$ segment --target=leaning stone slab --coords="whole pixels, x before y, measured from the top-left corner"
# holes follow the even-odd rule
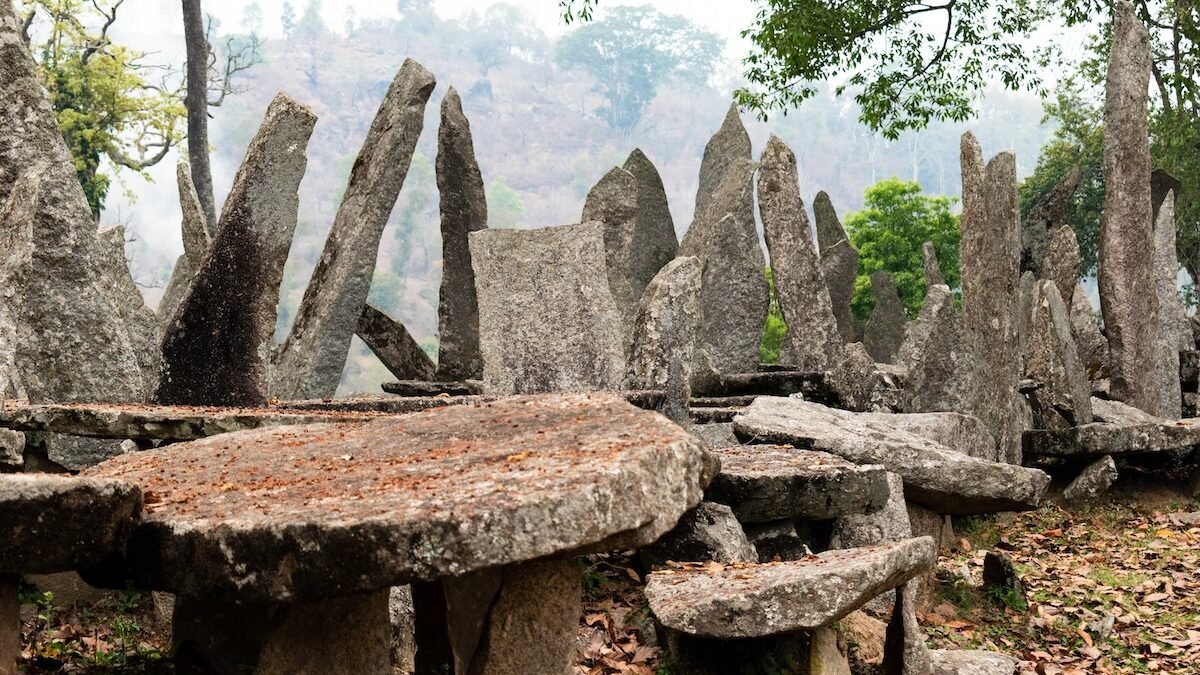
[[[1043,260],[1040,279],[1051,281],[1055,284],[1064,302],[1069,301],[1079,280],[1079,271],[1082,261],[1077,238],[1073,230],[1066,223],[1058,225],[1052,232],[1049,247]]]
[[[1094,381],[1108,377],[1110,371],[1108,343],[1101,331],[1096,313],[1082,286],[1076,284],[1071,300],[1070,315],[1072,334],[1076,342],[1078,354],[1086,369],[1090,380]]]
[[[1168,351],[1176,352],[1195,348],[1191,327],[1182,298],[1179,292],[1177,277],[1180,265],[1177,256],[1175,210],[1176,192],[1168,191],[1156,208],[1154,231],[1154,275],[1159,304],[1162,336],[1167,343]]]
[[[942,444],[919,436],[889,423],[886,415],[855,414],[792,398],[760,397],[735,419],[735,430],[739,438],[771,443],[785,443],[832,453],[859,464],[878,464],[903,477],[907,499],[942,513],[967,514],[1034,509],[1038,506],[1050,480],[1044,472],[1007,464],[977,459],[953,450]]]
[[[677,255],[679,246],[663,182],[657,169],[640,149],[634,149],[622,167],[637,180],[637,216],[627,262],[630,281],[635,301],[641,298],[646,288],[657,273]]]
[[[262,125],[253,139],[226,200],[211,249],[171,322],[162,342],[162,373],[154,398],[158,403],[198,405],[265,405],[268,400],[268,357],[276,324],[276,309],[282,275],[296,224],[299,202],[297,191],[307,165],[305,150],[317,118],[308,108],[279,93],[269,107]],[[362,305],[354,306],[356,317]]]
[[[1174,421],[1160,419],[1156,422],[1121,424],[1096,422],[1058,431],[1046,430],[1033,430],[1025,433],[1024,442],[1025,452],[1034,456],[1057,457],[1100,457],[1108,455],[1150,454],[1191,449],[1200,446],[1200,426],[1194,418]]]
[[[1085,368],[1078,357],[1075,340],[1072,334],[1069,313],[1059,294],[1057,285],[1051,281],[1041,281],[1032,289],[1031,314],[1028,318],[1028,333],[1024,341],[1024,375],[1041,385],[1027,396],[1033,413],[1034,427],[1044,429],[1063,429],[1092,422],[1091,389]]]
[[[1114,461],[1111,456],[1107,455],[1089,465],[1064,489],[1063,498],[1069,502],[1087,502],[1095,499],[1108,490],[1118,477],[1118,472]]]
[[[478,304],[469,247],[469,233],[487,228],[487,208],[484,184],[475,155],[470,125],[462,110],[461,101],[455,89],[451,87],[442,102],[436,165],[436,176],[439,190],[442,244],[442,277],[439,298],[439,342],[437,379],[456,381],[480,378],[482,373],[482,359],[479,346]]]
[[[951,412],[930,412],[928,413],[908,413],[896,415],[884,414],[867,414],[860,418],[899,429],[945,446],[949,449],[974,458],[997,462],[994,440],[990,432],[980,419],[966,414]]]
[[[895,543],[856,549],[828,551],[804,560],[762,564],[701,566],[653,573],[648,577],[645,593],[651,609],[662,625],[689,635],[721,639],[753,638],[825,627],[842,618],[882,592],[899,586],[936,563],[936,548],[930,538],[914,538]]]
[[[871,275],[871,284],[875,300],[874,308],[864,330],[863,343],[874,360],[883,363],[893,363],[904,339],[907,320],[892,276],[886,271],[878,270]]]
[[[816,371],[830,370],[841,361],[841,339],[828,291],[812,239],[811,230],[799,190],[799,174],[794,152],[780,139],[772,134],[762,155],[757,185],[759,210],[763,224],[764,237],[771,257],[771,270],[780,309],[787,324],[793,328],[788,331],[789,363],[801,370]]]
[[[630,388],[663,389],[668,393],[663,413],[680,424],[687,419],[686,408],[690,396],[691,366],[700,323],[700,290],[703,270],[700,261],[693,257],[679,257],[664,266],[645,289],[634,320],[632,341],[624,385]]]
[[[917,319],[907,325],[904,340],[897,358],[898,363],[906,367],[908,372],[905,390],[906,397],[905,408],[910,412],[924,412],[958,410],[964,406],[969,382],[965,374],[968,364],[968,358],[962,338],[962,320],[956,309],[954,296],[946,285],[936,285],[928,288],[921,312]]]
[[[603,225],[594,223],[530,230],[484,230],[470,234],[470,243],[478,293],[485,390],[497,394],[614,389],[621,387],[625,372],[625,326],[607,281]]]
[[[188,163],[180,161],[176,169],[177,187],[182,214],[181,228],[184,251],[177,259],[171,275],[156,311],[158,318],[158,329],[160,334],[164,331],[201,265],[211,243],[205,216],[192,180]]]
[[[870,513],[882,508],[888,499],[886,472],[879,466],[854,464],[831,454],[780,445],[748,445],[721,448],[714,451],[721,461],[721,470],[706,491],[706,499],[730,506],[740,522],[759,523],[786,519],[825,520],[847,515]]]
[[[850,343],[860,340],[860,330],[852,314],[851,303],[858,266],[858,254],[851,244],[827,193],[820,191],[813,201],[813,208],[823,276],[826,282],[832,307],[843,342]]]
[[[922,249],[925,284],[927,289],[940,285],[947,285],[938,261],[935,248],[932,242],[924,242]]]
[[[392,375],[402,380],[433,380],[437,367],[408,331],[404,325],[368,303],[363,306],[355,332],[379,359]]]
[[[351,171],[346,189],[320,259],[308,284],[287,338],[276,353],[272,371],[272,394],[279,399],[329,398],[335,394],[362,306],[367,301],[381,237],[402,186],[423,126],[425,106],[436,84],[432,74],[415,61],[407,58],[394,78],[373,121]]]
[[[753,562],[757,560],[757,555],[738,519],[728,505],[705,501],[683,516],[674,528],[652,545],[641,550],[639,556],[644,565],[651,568],[664,567],[669,562],[696,562],[715,561],[720,563]]]

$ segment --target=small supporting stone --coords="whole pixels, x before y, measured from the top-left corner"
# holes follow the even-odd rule
[[[988,551],[985,555],[982,575],[984,590],[1004,594],[1012,594],[1019,597],[1023,602],[1026,598],[1026,588],[1010,557],[1004,553],[992,551]]]
[[[20,635],[21,622],[18,598],[19,576],[0,574],[0,675],[14,675],[18,673],[17,664],[21,654]]]
[[[914,588],[906,584],[897,589],[891,619],[887,627],[883,661],[883,672],[889,674],[912,675],[931,675],[932,671],[931,657],[917,618]]]
[[[356,333],[388,369],[393,375],[401,380],[432,380],[437,367],[411,335],[405,326],[371,305],[366,303],[358,320]]]
[[[1069,502],[1079,503],[1094,500],[1108,490],[1118,477],[1118,472],[1115,462],[1109,454],[1090,464],[1064,489],[1063,498]]]
[[[331,675],[350,675],[391,672],[390,633],[387,589],[322,600],[270,604],[242,603],[210,597],[200,598],[181,596],[177,599],[172,630],[177,664],[206,672],[271,674],[294,673],[327,673]]]
[[[812,521],[803,521],[808,527],[797,528],[794,520],[778,520],[769,522],[748,524],[743,527],[747,537],[756,552],[758,562],[765,563],[776,561],[799,560],[813,551],[826,548],[817,544]]]
[[[729,506],[705,501],[684,515],[673,529],[652,545],[641,550],[640,557],[644,565],[651,568],[664,567],[669,561],[680,562],[692,562],[715,561],[725,563],[757,561],[758,557],[745,532]]]

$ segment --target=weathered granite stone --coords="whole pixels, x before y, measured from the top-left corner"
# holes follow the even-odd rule
[[[391,628],[390,645],[392,667],[407,673],[414,671],[416,646],[415,637],[415,611],[411,586],[399,586],[389,589],[388,602],[388,611]]]
[[[786,338],[790,347],[788,363],[801,370],[816,371],[829,370],[842,360],[841,338],[812,238],[811,230],[799,190],[799,175],[795,155],[781,139],[772,134],[762,155],[757,186],[758,201],[764,236],[770,254],[772,275],[780,309],[789,329]]]
[[[407,397],[433,397],[444,396],[453,397],[482,395],[483,387],[482,380],[473,380],[450,382],[442,382],[423,380],[400,380],[391,382],[385,382],[381,384],[381,389],[390,394]]]
[[[268,399],[268,356],[276,323],[276,308],[283,271],[297,221],[299,185],[307,164],[305,149],[317,118],[308,108],[279,93],[271,103],[260,128],[249,147],[223,208],[215,240],[185,297],[174,316],[162,342],[162,372],[154,398],[161,403],[212,405],[265,405]],[[362,305],[354,306],[356,317]]]
[[[1077,284],[1071,297],[1070,317],[1072,334],[1075,340],[1079,357],[1086,369],[1089,380],[1097,380],[1108,377],[1110,371],[1108,343],[1100,328],[1096,311],[1089,300],[1081,284]]]
[[[849,343],[861,340],[862,327],[854,317],[850,306],[858,264],[858,254],[848,240],[843,239],[827,248],[821,247],[821,264],[823,275],[826,280],[833,309],[843,341]]]
[[[863,342],[868,352],[876,362],[893,363],[904,339],[907,319],[892,276],[887,271],[877,270],[870,277],[875,303],[870,317],[865,325]]]
[[[149,395],[151,385],[157,380],[161,358],[157,342],[158,338],[157,321],[154,311],[147,307],[140,291],[131,276],[125,253],[125,229],[123,225],[117,225],[100,231],[97,236],[95,257],[101,269],[101,286],[108,297],[112,299],[118,318],[130,334],[130,342],[146,388],[143,399]]]
[[[758,238],[753,210],[753,177],[757,165],[753,161],[739,158],[729,164],[723,180],[703,210],[698,210],[680,246],[679,255],[699,257],[704,266],[701,299],[702,320],[697,358],[703,358],[716,373],[748,372],[756,369],[762,328],[769,302],[769,293],[764,274],[766,263]]]
[[[1019,664],[1018,660],[1005,654],[980,650],[938,650],[929,650],[933,675],[1013,675]]]
[[[794,521],[786,519],[761,523],[750,523],[743,526],[747,538],[756,551],[758,562],[767,563],[777,560],[798,560],[811,553],[812,549],[821,549],[813,542],[807,541],[799,532]]]
[[[1093,398],[1092,403],[1096,418],[1118,420],[1114,422],[1099,421],[1063,430],[1034,430],[1026,432],[1024,439],[1025,452],[1031,455],[1057,457],[1101,457],[1105,455],[1148,454],[1185,450],[1200,446],[1200,419],[1186,419],[1174,421],[1155,417],[1140,419],[1128,411],[1127,406],[1119,408],[1111,402]]]
[[[638,220],[638,182],[631,172],[615,166],[596,183],[586,197],[580,222],[598,222],[603,225],[607,276],[613,298],[625,324],[622,332],[627,336],[640,296],[635,296],[629,272],[629,263],[634,233]]]
[[[1038,282],[1033,272],[1027,271],[1020,276],[1018,288],[1018,308],[1017,333],[1021,350],[1023,356],[1031,329],[1035,297],[1038,293]],[[1024,382],[1018,384],[1018,390],[1025,394],[1034,383]]]
[[[684,513],[701,501],[702,491],[716,471],[715,461],[695,439],[661,415],[637,409],[612,393],[515,397],[492,403],[448,407],[355,425],[317,425],[248,431],[121,456],[87,472],[94,477],[123,476],[153,496],[143,523],[131,538],[123,568],[136,587],[195,595],[234,596],[244,602],[293,601],[357,593],[561,554],[645,546],[670,530]],[[264,455],[260,450],[275,447],[288,451]],[[601,473],[583,468],[605,466]]]
[[[1091,389],[1086,372],[1078,357],[1071,329],[1068,311],[1059,295],[1058,287],[1051,281],[1040,281],[1034,289],[1028,335],[1024,342],[1024,358],[1025,376],[1042,385],[1027,396],[1033,412],[1034,428],[1062,429],[1092,422]]]
[[[1044,279],[1051,278],[1044,267],[1047,257],[1054,246],[1053,239],[1058,228],[1065,225],[1067,209],[1082,177],[1080,166],[1073,166],[1056,186],[1032,207],[1022,226],[1021,233],[1021,249],[1020,270],[1033,272],[1036,277]]]
[[[658,170],[640,149],[634,149],[622,167],[637,179],[637,217],[627,261],[630,282],[636,302],[641,298],[646,288],[657,273],[676,256],[679,245],[664,186]]]
[[[932,659],[925,642],[925,637],[917,620],[915,591],[911,584],[906,584],[897,589],[891,617],[887,627],[882,668],[884,673],[898,673],[904,675],[932,675]]]
[[[944,513],[970,514],[1036,508],[1049,483],[1049,477],[1041,471],[974,458],[890,424],[886,420],[889,415],[851,413],[792,398],[760,397],[735,419],[735,430],[739,437],[764,442],[785,443],[832,453],[857,463],[881,465],[904,478],[907,499]]]
[[[689,635],[722,639],[736,639],[760,637],[827,626],[858,608],[882,592],[899,586],[936,562],[936,548],[930,538],[916,538],[894,543],[856,549],[828,551],[803,560],[769,564],[712,566],[657,572],[648,576],[645,593],[651,609],[663,625]]]
[[[402,323],[398,322],[368,303],[364,305],[354,332],[371,350],[394,376],[402,380],[434,380],[436,366]]]
[[[984,591],[997,591],[1001,593],[1013,593],[1023,600],[1026,600],[1026,588],[1011,558],[1006,553],[995,551],[989,551],[985,554],[982,575]]]
[[[594,223],[530,230],[483,230],[471,234],[470,243],[479,303],[481,347],[484,363],[483,379],[488,393],[506,394],[619,388],[624,380],[626,335],[622,332],[625,325],[608,285],[602,224]]]
[[[733,424],[729,423],[691,424],[682,425],[689,432],[712,448],[731,447],[739,443],[733,431]]]
[[[932,242],[925,242],[922,247],[925,284],[927,289],[940,285],[946,285],[937,257],[935,248]]]
[[[480,353],[478,307],[468,239],[469,233],[487,228],[487,208],[484,184],[476,158],[470,125],[462,110],[461,101],[455,89],[451,87],[442,101],[436,165],[436,173],[440,202],[442,249],[442,277],[439,298],[439,320],[437,380],[454,380],[480,379],[482,372],[482,358]]]
[[[392,82],[371,125],[349,177],[346,189],[320,258],[311,277],[286,340],[276,351],[271,376],[271,391],[277,398],[292,399],[333,397],[339,383],[351,341],[371,285],[380,239],[404,181],[423,125],[425,106],[436,84],[433,75],[414,60],[406,59]]]
[[[905,504],[902,477],[889,471],[887,475],[888,496],[885,504],[878,510],[868,514],[850,514],[835,519],[831,536],[831,548],[844,549],[882,543],[899,541],[913,536],[912,529]]]
[[[22,469],[24,461],[25,434],[7,429],[0,429],[0,473],[18,471]]]
[[[182,214],[181,228],[184,251],[178,258],[157,309],[159,335],[164,332],[208,251],[211,243],[204,213],[192,180],[188,163],[180,161],[176,168],[177,187]]]
[[[907,398],[905,409],[911,412],[947,411],[961,409],[967,396],[965,371],[967,367],[967,357],[962,340],[961,318],[955,307],[955,299],[947,285],[938,285],[928,288],[919,318],[907,325],[904,340],[896,361],[908,369],[905,391]]]
[[[1177,279],[1179,267],[1176,251],[1175,192],[1167,192],[1157,207],[1154,234],[1154,274],[1159,304],[1162,337],[1167,343],[1167,351],[1172,352],[1195,349],[1191,327],[1182,298],[1179,292]]]
[[[1069,502],[1079,503],[1094,500],[1106,491],[1118,478],[1117,466],[1111,456],[1107,455],[1087,466],[1064,490],[1063,498]]]
[[[860,419],[877,422],[890,427],[903,430],[914,435],[940,444],[951,450],[979,459],[997,462],[994,438],[982,421],[973,416],[952,412],[930,412],[926,413],[908,413],[896,415],[882,414],[861,415]]]
[[[901,380],[897,373],[884,369],[871,358],[862,343],[856,342],[843,345],[844,355],[836,367],[827,373],[827,382],[836,394],[841,408],[858,412],[897,412],[903,407],[905,396]]]
[[[1109,57],[1104,115],[1104,151],[1105,201],[1101,222],[1098,281],[1106,335],[1109,346],[1112,396],[1158,416],[1175,419],[1181,416],[1181,393],[1178,385],[1177,362],[1172,364],[1168,352],[1175,348],[1162,333],[1161,312],[1154,269],[1154,245],[1150,183],[1151,167],[1148,130],[1148,91],[1152,57],[1149,34],[1130,3],[1122,0],[1114,5],[1113,41]]]
[[[695,562],[714,561],[725,563],[758,561],[758,557],[745,532],[729,506],[706,501],[684,515],[673,529],[652,545],[638,552],[645,567],[657,568],[665,566],[669,562]]]
[[[1079,271],[1082,260],[1077,238],[1073,230],[1065,223],[1059,225],[1052,230],[1048,247],[1041,265],[1040,279],[1051,281],[1055,284],[1063,301],[1069,301],[1079,280]]]
[[[1122,426],[1130,426],[1146,424],[1167,424],[1168,420],[1148,414],[1135,407],[1116,401],[1093,397],[1092,402],[1094,422],[1104,422]]]
[[[642,295],[633,326],[632,343],[628,360],[625,387],[632,389],[663,389],[668,393],[662,413],[680,424],[688,419],[687,407],[690,396],[691,365],[700,322],[700,293],[703,268],[699,260],[693,257],[679,257],[668,263],[652,279]]]
[[[847,650],[844,640],[840,639],[839,631],[827,627],[814,630],[811,638],[808,671],[811,675],[851,675],[851,670],[848,659]]]
[[[63,572],[94,564],[123,548],[136,523],[142,508],[142,492],[135,483],[118,480],[80,478],[45,474],[0,474],[0,530],[5,532],[5,544],[0,549],[0,575]]]
[[[962,137],[961,149],[963,196],[961,255],[963,320],[963,338],[967,348],[969,376],[968,396],[962,411],[975,415],[987,424],[996,438],[1002,461],[1019,465],[1023,415],[1019,414],[1017,386],[1021,373],[1018,322],[1019,311],[1018,276],[1021,241],[1015,157],[1012,153],[1000,153],[984,167],[981,148],[969,132]]]
[[[870,513],[882,508],[889,498],[885,471],[879,466],[859,466],[828,453],[803,450],[788,445],[745,445],[718,449],[714,451],[721,460],[721,470],[706,491],[706,499],[730,506],[740,522],[768,522],[783,519],[825,520],[846,515]]]
[[[752,160],[752,147],[749,135],[741,121],[736,103],[732,103],[728,110],[721,126],[706,145],[699,173],[699,182],[695,206],[693,213],[698,215],[707,210],[708,206],[727,179],[728,174],[739,170],[736,165]]]
[[[932,538],[940,552],[951,548],[955,544],[951,516],[943,515],[916,504],[906,502],[906,509],[913,537],[927,536]],[[912,606],[917,612],[927,612],[933,608],[938,600],[939,583],[936,569],[930,569],[920,574],[910,582]],[[889,612],[880,615],[887,616]],[[875,609],[869,605],[868,609]]]

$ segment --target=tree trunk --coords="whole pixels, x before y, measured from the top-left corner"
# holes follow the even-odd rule
[[[207,127],[208,87],[207,83],[209,52],[200,0],[182,0],[187,64],[185,105],[187,112],[187,137],[189,160],[192,177],[205,217],[210,237],[215,237],[217,221],[211,169],[209,160]]]

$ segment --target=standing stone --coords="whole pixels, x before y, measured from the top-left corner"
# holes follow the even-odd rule
[[[1020,251],[1020,227],[1015,158],[1012,153],[1001,153],[984,166],[980,146],[970,132],[963,135],[961,148],[963,209],[961,221],[961,247],[963,334],[969,357],[970,384],[964,412],[975,415],[985,422],[997,440],[1000,461],[1020,464],[1022,423],[1017,390],[1021,372],[1018,326],[1019,307],[1018,278]]]
[[[933,675],[932,657],[926,645],[925,638],[917,618],[917,591],[913,583],[907,583],[896,589],[894,605],[891,618],[887,626],[882,668],[882,672],[889,674],[914,675]]]
[[[159,372],[161,357],[158,347],[157,321],[155,313],[146,306],[141,293],[131,276],[125,254],[125,229],[123,225],[118,225],[99,232],[97,239],[96,258],[102,269],[101,281],[107,295],[114,300],[117,317],[133,337],[131,343],[145,386],[143,398],[148,396]]]
[[[1054,188],[1032,207],[1022,227],[1021,236],[1021,272],[1030,271],[1040,278],[1047,278],[1042,268],[1045,257],[1050,250],[1054,229],[1066,223],[1067,209],[1081,179],[1082,175],[1079,166],[1074,166]]]
[[[1109,362],[1108,343],[1101,331],[1096,312],[1081,284],[1077,284],[1073,292],[1070,313],[1071,326],[1080,359],[1086,369],[1089,380],[1093,381],[1108,377],[1110,369]]]
[[[821,268],[826,282],[832,307],[843,342],[848,343],[858,341],[860,332],[851,310],[851,304],[858,265],[858,254],[851,244],[828,195],[821,190],[814,200],[813,208],[820,253]]]
[[[469,122],[463,113],[459,96],[454,88],[450,88],[442,102],[436,163],[436,175],[440,198],[442,249],[442,277],[439,298],[438,362],[435,378],[442,381],[457,381],[480,378],[482,374],[482,358],[480,353],[478,306],[468,240],[469,233],[487,228],[487,208],[484,183],[475,157],[472,135]]]
[[[356,328],[356,333],[394,376],[401,380],[432,380],[437,367],[404,326],[368,303],[364,306]]]
[[[1163,169],[1154,169],[1151,175],[1152,222],[1157,223],[1160,210],[1169,193],[1174,193],[1177,197],[1182,189],[1182,182]]]
[[[634,149],[622,167],[637,179],[637,217],[627,262],[630,281],[635,301],[639,300],[652,279],[668,263],[676,257],[679,246],[663,182],[657,169],[640,149]]]
[[[961,319],[956,310],[954,296],[946,285],[937,285],[928,289],[919,317],[907,327],[904,341],[897,362],[908,369],[905,391],[908,396],[906,408],[907,412],[932,412],[953,411],[961,409],[965,400],[967,383],[965,371],[968,361],[962,340]]]
[[[1077,238],[1073,230],[1063,222],[1055,227],[1051,234],[1049,243],[1041,264],[1040,279],[1052,281],[1056,286],[1064,302],[1070,299],[1079,280],[1079,270],[1082,260]]]
[[[1179,267],[1176,251],[1175,192],[1169,191],[1158,205],[1154,231],[1155,279],[1159,302],[1161,331],[1170,351],[1176,352],[1195,348],[1191,327],[1182,298],[1179,293],[1177,279]]]
[[[1033,290],[1028,335],[1024,345],[1025,375],[1042,385],[1028,396],[1033,412],[1035,428],[1058,430],[1079,426],[1092,422],[1091,388],[1084,368],[1078,357],[1067,308],[1060,297],[1057,286],[1051,281],[1040,281]]]
[[[799,190],[799,178],[795,155],[780,138],[772,135],[763,153],[758,180],[758,200],[764,235],[770,253],[772,274],[779,305],[785,321],[790,328],[787,335],[790,347],[790,364],[804,371],[824,372],[841,361],[841,339],[825,282],[811,238],[811,231]]]
[[[207,227],[207,222],[193,183],[187,162],[179,162],[176,167],[177,185],[182,215],[181,229],[184,253],[177,258],[172,274],[161,299],[157,310],[160,335],[166,329],[196,272],[200,267],[211,243]]]
[[[251,406],[264,405],[268,402],[268,362],[283,271],[297,221],[299,201],[297,192],[307,164],[305,150],[317,118],[310,109],[280,93],[271,103],[262,124],[249,147],[223,208],[213,244],[164,336],[162,344],[163,364],[155,401],[166,404]]]
[[[755,548],[749,541],[746,533],[729,506],[706,501],[684,514],[674,528],[654,543],[640,551],[640,559],[646,568],[665,568],[668,562],[699,562],[714,561],[722,563],[755,562],[759,559]]]
[[[722,189],[727,177],[740,163],[752,160],[752,147],[749,135],[741,121],[736,103],[730,106],[720,128],[706,145],[699,173],[699,182],[694,211],[694,218],[705,211],[718,190]]]
[[[666,390],[666,398],[661,413],[680,424],[689,420],[687,404],[690,397],[691,364],[700,320],[700,289],[703,269],[700,261],[693,257],[679,257],[667,264],[652,280],[643,294],[633,326],[633,336],[625,383],[626,388]]]
[[[423,123],[425,106],[436,83],[432,74],[415,61],[406,59],[393,81],[375,117],[350,174],[347,187],[320,258],[310,280],[288,336],[276,354],[272,371],[272,393],[280,399],[304,399],[332,397],[336,391],[363,304],[367,301],[381,237],[406,176]]]
[[[1177,419],[1181,414],[1181,397],[1177,369],[1174,373],[1166,353],[1174,348],[1163,335],[1154,269],[1154,246],[1150,182],[1151,168],[1148,129],[1148,91],[1151,66],[1150,36],[1129,2],[1121,0],[1114,4],[1113,36],[1107,71],[1104,117],[1104,171],[1106,191],[1101,223],[1098,278],[1105,330],[1109,346],[1111,396],[1157,416]]]
[[[611,292],[626,325],[632,321],[639,297],[635,297],[628,269],[628,265],[638,213],[638,181],[631,173],[619,167],[614,167],[588,192],[580,222],[600,222],[604,228],[606,270]]]
[[[923,255],[925,284],[927,289],[937,285],[945,285],[946,283],[936,256],[936,250],[932,242],[924,242],[922,249]]]
[[[877,270],[870,276],[875,302],[872,313],[865,326],[863,342],[868,352],[878,363],[893,363],[904,339],[907,320],[892,276],[884,270]]]
[[[531,230],[482,230],[469,235],[480,313],[480,337],[485,391],[497,394],[532,393],[620,388],[625,375],[623,323],[607,282],[603,226],[596,222]]]
[[[753,210],[753,179],[756,163],[739,157],[727,166],[728,171],[719,189],[705,202],[706,206],[694,219],[679,249],[679,255],[699,257],[704,266],[701,296],[702,324],[698,346],[697,361],[722,374],[757,370],[759,342],[769,302],[769,293],[764,274],[766,263],[758,238]]]

